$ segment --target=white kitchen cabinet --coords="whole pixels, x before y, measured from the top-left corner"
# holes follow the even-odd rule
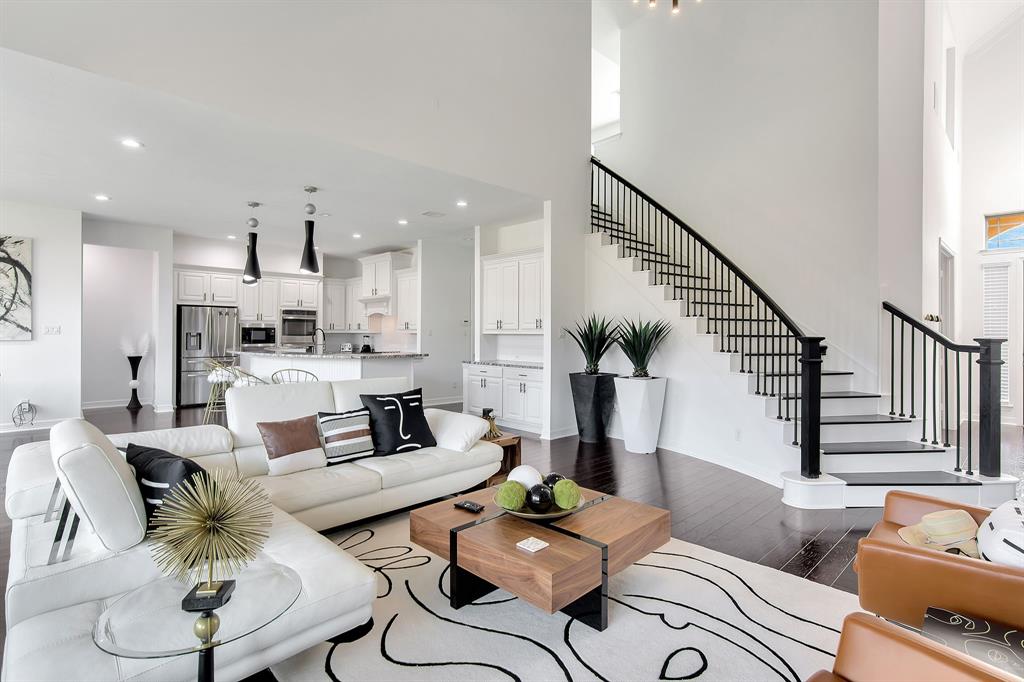
[[[280,284],[280,307],[285,308],[310,309],[314,310],[318,308],[317,282],[313,280],[303,280],[281,279]]]
[[[481,313],[482,331],[489,334],[502,333],[538,333],[543,327],[543,258],[537,254],[487,259],[481,265]]]
[[[414,270],[407,270],[396,273],[395,280],[395,292],[396,330],[400,332],[414,332],[418,330],[419,307],[419,288],[418,273]]]
[[[524,412],[523,421],[530,424],[535,424],[538,428],[542,425],[543,419],[543,381],[524,381]]]
[[[324,280],[323,313],[322,325],[325,331],[339,331],[347,329],[348,321],[346,317],[346,287],[344,281],[334,280]]]
[[[363,297],[386,296],[391,295],[391,280],[392,266],[390,257],[386,258],[378,258],[370,260],[362,259],[362,276],[361,280]]]
[[[541,381],[523,380],[512,378],[503,378],[503,391],[502,414],[503,418],[509,421],[535,424],[539,426],[542,421],[543,384]]]
[[[502,401],[502,417],[510,420],[519,421],[524,421],[524,411],[525,403],[522,390],[523,383],[512,379],[503,379],[502,384],[503,388]]]
[[[481,314],[482,330],[489,333],[496,333],[499,327],[499,322],[501,306],[501,283],[500,278],[501,272],[500,263],[494,262],[488,262],[482,265],[482,279],[481,286],[482,308]]]
[[[463,369],[463,412],[480,416],[483,407],[494,409],[494,415],[501,423],[524,430],[539,432],[542,427],[544,386],[542,370],[533,368],[507,367],[481,364],[464,364]]]
[[[518,329],[522,331],[543,329],[543,259],[540,255],[532,257],[519,258],[518,287]]]
[[[240,322],[248,322],[259,321],[260,309],[260,283],[254,285],[242,285],[239,300],[239,313],[238,318]]]
[[[481,415],[484,408],[492,408],[494,417],[500,417],[502,413],[502,381],[500,377],[491,377],[471,375],[466,383],[468,396],[467,403],[469,414]]]
[[[239,305],[239,321],[244,322],[276,322],[278,318],[279,306],[278,296],[279,282],[275,279],[263,278],[253,286],[242,284],[240,288]]]
[[[319,306],[318,286],[319,282],[311,280],[300,280],[300,308],[316,310]]]
[[[360,300],[363,291],[361,278],[353,278],[346,281],[346,294],[345,298],[346,312],[346,330],[355,332],[369,330],[369,321],[366,312],[365,306]]]
[[[239,289],[240,279],[237,275],[191,271],[178,271],[176,279],[176,299],[178,303],[217,305],[237,305],[239,301]]]
[[[260,304],[259,321],[266,322],[277,322],[281,306],[280,303],[280,281],[276,279],[262,278],[259,283],[258,288],[260,292]]]
[[[238,289],[240,285],[240,277],[232,274],[226,274],[210,273],[210,299],[214,304],[237,305],[239,298]]]

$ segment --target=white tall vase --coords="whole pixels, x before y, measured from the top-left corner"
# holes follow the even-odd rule
[[[666,377],[643,378],[615,377],[617,407],[621,418],[626,451],[637,453],[651,453],[656,450],[659,436],[667,382]]]

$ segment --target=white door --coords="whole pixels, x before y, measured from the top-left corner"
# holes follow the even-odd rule
[[[939,312],[941,321],[940,326],[941,333],[949,338],[953,338],[955,331],[954,317],[955,285],[955,268],[954,255],[940,244],[939,251],[939,267],[940,307]]]
[[[240,285],[239,308],[239,320],[243,322],[259,321],[260,307],[260,286],[258,282],[256,285]]]
[[[524,381],[524,391],[523,395],[524,401],[524,412],[523,421],[531,423],[540,424],[543,422],[543,383],[538,381]]]
[[[183,303],[208,303],[207,295],[209,275],[205,273],[195,272],[184,272],[182,271],[177,273],[177,301]]]
[[[519,264],[518,284],[519,298],[518,329],[523,330],[542,330],[543,305],[543,260],[539,256],[520,259]]]
[[[498,330],[501,312],[501,263],[485,263],[482,269],[482,280],[481,287],[482,307],[481,314],[482,330],[486,332],[494,332]]]
[[[276,279],[271,279],[263,278],[258,285],[260,292],[260,321],[265,322],[277,322],[279,315],[279,311],[281,306],[280,299],[280,281]]]
[[[238,305],[238,295],[239,277],[234,275],[210,274],[210,286],[211,302],[218,304],[225,304]]]
[[[500,298],[499,331],[513,331],[519,329],[519,265],[517,259],[501,263],[500,268],[501,293]]]
[[[299,280],[299,307],[307,309],[317,309],[318,305],[318,285],[317,281]]]
[[[503,409],[502,416],[507,419],[518,421],[524,421],[524,405],[523,382],[511,379],[504,379],[502,383],[503,387],[502,405]]]
[[[301,306],[301,289],[300,282],[296,280],[280,280],[280,289],[279,294],[281,307],[288,308],[297,308]]]

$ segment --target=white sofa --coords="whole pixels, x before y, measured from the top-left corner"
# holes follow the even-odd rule
[[[228,428],[212,425],[105,436],[85,421],[72,420],[53,427],[51,441],[20,446],[13,454],[7,477],[6,511],[12,522],[10,566],[6,594],[6,633],[3,680],[184,680],[195,678],[195,656],[155,659],[121,659],[102,652],[91,640],[92,627],[99,614],[118,596],[160,577],[145,537],[145,518],[138,486],[117,447],[131,442],[157,447],[192,459],[205,468],[224,467],[261,482],[275,507],[273,527],[260,560],[290,565],[303,579],[302,594],[286,615],[259,631],[217,649],[217,680],[238,680],[336,635],[362,625],[371,617],[377,582],[371,570],[316,532],[461,491],[483,482],[500,468],[502,448],[479,440],[484,422],[468,415],[430,409],[425,411],[438,447],[275,477],[267,476],[266,455],[255,423],[358,408],[360,394],[397,392],[409,388],[404,377],[234,388],[227,393]],[[47,562],[57,523],[43,517],[57,476],[82,522],[69,559],[50,566]]]

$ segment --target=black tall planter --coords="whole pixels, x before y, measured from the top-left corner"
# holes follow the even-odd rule
[[[591,443],[596,443],[605,441],[607,428],[615,401],[615,388],[614,379],[616,375],[612,373],[601,373],[593,375],[582,373],[571,373],[569,375],[580,441]]]
[[[144,356],[139,355],[127,356],[130,366],[132,379],[131,398],[129,404],[125,407],[129,410],[138,410],[143,408],[138,396],[137,385],[139,365]]]

